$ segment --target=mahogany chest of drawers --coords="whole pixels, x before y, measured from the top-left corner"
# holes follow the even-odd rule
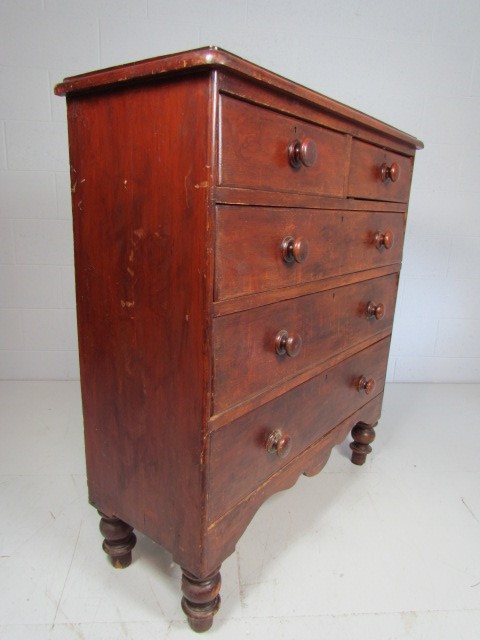
[[[74,234],[79,347],[89,494],[91,503],[100,511],[104,548],[118,568],[130,564],[136,528],[169,550],[182,568],[182,606],[194,631],[207,630],[220,603],[220,568],[263,501],[273,493],[293,485],[300,474],[316,474],[326,462],[333,446],[343,440],[352,428],[352,462],[364,463],[380,414],[400,266],[414,154],[423,145],[413,137],[219,49],[210,47],[67,78],[55,91],[67,97]]]

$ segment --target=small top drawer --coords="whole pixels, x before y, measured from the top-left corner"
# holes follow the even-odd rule
[[[348,190],[348,197],[397,202],[408,202],[413,166],[413,158],[401,155],[358,140],[353,140],[352,144],[349,183]]]
[[[347,158],[346,136],[328,129],[283,115],[266,108],[222,95],[220,105],[219,160],[219,182],[221,186],[237,187],[343,197]]]

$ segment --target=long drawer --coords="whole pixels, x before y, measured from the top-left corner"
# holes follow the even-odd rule
[[[347,136],[256,105],[254,105],[222,94],[220,103],[219,158],[219,185],[248,188],[343,197],[347,168]]]
[[[386,201],[407,202],[409,197],[413,166],[413,157],[404,156],[358,140],[353,140],[352,144],[348,193],[348,197]]]
[[[234,206],[218,206],[216,212],[217,236],[215,258],[215,299],[220,300],[247,294],[301,283],[401,262],[405,223],[404,213],[356,211],[336,211]]]
[[[382,391],[384,387],[386,366],[390,339],[386,338],[336,365],[274,400],[247,414],[211,434],[209,453],[209,495],[208,518],[210,522],[214,521],[307,447]]]
[[[216,318],[213,323],[214,376],[213,385],[213,412],[217,413],[263,390],[297,374],[391,327],[393,319],[398,279],[396,274],[361,282]]]

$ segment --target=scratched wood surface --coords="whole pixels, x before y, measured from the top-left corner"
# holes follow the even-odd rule
[[[334,211],[258,207],[218,206],[216,216],[216,244],[215,299],[220,300],[324,279],[330,277],[401,263],[405,222],[404,213],[361,211]],[[302,262],[285,260],[281,249],[282,241],[289,236],[295,241],[299,240],[308,246],[308,254]],[[374,243],[375,233],[381,231],[390,230],[394,237],[394,243],[390,250],[378,249]]]
[[[276,399],[211,434],[208,514],[209,523],[216,520],[243,498],[330,430],[356,411],[369,400],[383,391],[390,338],[387,338],[356,354]],[[284,458],[265,451],[267,438],[277,428],[291,439],[291,452]],[[375,381],[374,390],[368,395],[358,389],[358,381],[362,375]]]
[[[398,278],[395,274],[277,303],[214,319],[213,329],[214,373],[213,381],[214,391],[213,413],[218,413],[269,387],[273,386],[364,340],[375,340],[376,334],[392,327]],[[280,330],[299,335],[303,343],[299,353],[293,357],[277,354],[275,347],[275,338]],[[369,318],[366,313],[368,302],[384,303],[385,313],[381,319]],[[231,375],[234,370],[241,372],[239,376]]]
[[[130,563],[135,528],[164,546],[182,567],[183,608],[193,629],[206,631],[219,607],[220,565],[231,552],[259,506],[269,495],[292,485],[301,473],[312,475],[323,467],[332,449],[358,421],[357,440],[373,437],[373,425],[380,415],[387,358],[397,290],[413,156],[421,141],[214,47],[154,59],[67,79],[55,92],[67,96],[70,150],[80,364],[90,502],[101,511],[104,548],[120,567]],[[383,238],[383,249],[371,241],[379,231]],[[285,250],[294,263],[284,264]]]
[[[194,551],[201,541],[203,416],[208,404],[209,365],[205,344],[211,300],[211,280],[208,276],[207,189],[195,186],[209,183],[209,123],[210,79],[204,75],[188,79],[77,98],[69,103],[69,124],[80,361],[89,492],[91,501],[104,513],[117,516],[170,549],[181,563],[195,570]]]

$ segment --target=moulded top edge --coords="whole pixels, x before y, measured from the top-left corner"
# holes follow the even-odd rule
[[[418,149],[423,149],[423,143],[416,138],[361,112],[296,83],[240,57],[215,46],[209,46],[183,52],[151,58],[65,78],[63,82],[55,86],[55,94],[61,96],[99,90],[117,85],[165,76],[177,75],[209,68],[222,68],[295,96],[352,121],[379,131],[387,135],[401,140]]]

